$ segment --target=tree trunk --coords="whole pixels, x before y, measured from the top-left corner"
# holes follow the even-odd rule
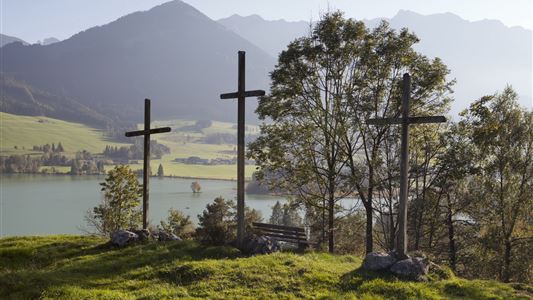
[[[363,206],[365,206],[366,214],[366,252],[367,254],[373,252],[373,223],[372,204],[370,194],[369,195],[368,202]]]
[[[456,254],[455,235],[453,222],[452,218],[453,214],[450,203],[450,197],[448,194],[448,201],[447,224],[448,229],[449,249],[449,258],[450,266],[453,271],[456,271]]]
[[[330,194],[330,197],[328,205],[328,240],[329,238],[328,249],[331,254],[332,253],[334,252],[334,196]]]
[[[509,282],[510,280],[510,272],[511,254],[512,246],[511,241],[507,238],[506,237],[505,243],[504,262],[504,268],[502,277],[502,281],[505,282]]]

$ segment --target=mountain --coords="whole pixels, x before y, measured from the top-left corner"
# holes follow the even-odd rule
[[[79,122],[99,127],[103,125],[114,123],[112,119],[74,100],[66,97],[55,95],[45,91],[33,87],[26,83],[4,75],[0,75],[0,88],[2,92],[0,99],[0,111],[13,114],[35,116],[44,116],[63,119],[62,120]]]
[[[11,36],[5,35],[0,33],[0,47],[2,47],[5,45],[15,42],[19,42],[23,44],[27,45],[27,43],[21,39]]]
[[[268,74],[276,61],[256,46],[206,16],[191,6],[180,1],[172,1],[143,12],[132,13],[106,25],[95,27],[79,33],[68,39],[49,45],[32,45],[10,44],[2,49],[3,72],[38,89],[42,89],[59,96],[75,99],[87,107],[127,122],[138,122],[143,120],[142,113],[144,98],[152,98],[153,118],[167,118],[212,119],[232,122],[236,117],[236,101],[219,99],[219,93],[235,91],[237,84],[237,50],[247,51],[246,77],[247,87],[255,89],[268,88]],[[251,99],[247,107],[248,121],[254,119],[255,101]]]
[[[42,44],[43,45],[48,45],[59,42],[60,40],[54,37],[51,37],[43,39]]]
[[[487,20],[472,22],[462,19],[458,16],[450,13],[423,15],[409,11],[401,10],[392,19],[387,19],[393,28],[398,29],[405,27],[416,33],[421,42],[414,47],[419,51],[430,57],[440,57],[451,70],[449,78],[457,80],[451,113],[455,115],[475,100],[484,95],[488,95],[503,90],[508,83],[518,92],[522,106],[533,108],[532,91],[532,31],[519,27],[507,27],[499,21]],[[267,21],[257,16],[243,17],[236,15],[218,21],[248,40],[268,51],[272,56],[276,57],[280,50],[285,48],[289,41],[307,34],[309,25],[305,22]],[[362,20],[370,27],[374,27],[383,19]]]
[[[292,22],[281,20],[277,20],[271,21],[265,20],[258,15],[252,15],[244,17],[234,14],[232,16],[218,20],[219,23],[250,41],[268,53],[273,57],[277,57],[280,52],[293,40],[297,37],[306,35],[309,31],[309,23],[304,21]]]

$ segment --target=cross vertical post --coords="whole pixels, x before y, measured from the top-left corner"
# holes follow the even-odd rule
[[[410,91],[410,75],[406,73],[403,75],[402,92],[402,112],[401,145],[400,170],[400,185],[399,214],[398,218],[399,226],[399,232],[396,246],[398,254],[401,258],[405,258],[407,247],[407,209],[408,187],[408,176],[409,166],[408,162],[409,158],[409,115],[410,105],[409,101]]]
[[[407,258],[407,212],[408,190],[409,155],[409,124],[436,123],[441,123],[446,122],[445,116],[434,116],[410,117],[410,93],[411,77],[407,72],[403,76],[402,87],[402,100],[401,104],[402,114],[401,118],[382,118],[368,119],[366,123],[370,125],[376,125],[381,126],[385,125],[402,124],[401,133],[400,175],[400,189],[399,202],[398,223],[399,227],[395,245],[396,255],[401,259]]]
[[[151,129],[150,127],[151,119],[151,99],[145,99],[144,110],[144,130],[133,131],[124,133],[126,137],[144,136],[143,166],[143,190],[142,194],[143,200],[143,229],[147,229],[148,225],[149,199],[149,189],[150,155],[150,135],[159,133],[170,132],[172,128],[168,127],[164,127]]]
[[[245,148],[245,99],[244,95],[245,89],[245,51],[239,51],[238,54],[238,113],[237,140],[238,144],[237,163],[238,161],[237,170],[237,239],[239,247],[241,247],[244,236],[245,226],[244,222],[245,196],[244,192],[245,168],[244,154]]]
[[[144,137],[143,177],[143,229],[147,229],[148,224],[149,200],[149,188],[150,154],[150,134],[145,134]],[[149,132],[150,128],[151,116],[151,103],[150,99],[145,99],[144,108],[144,130]]]
[[[245,216],[244,212],[245,208],[245,97],[256,97],[265,95],[265,91],[259,90],[246,91],[245,86],[245,51],[238,51],[238,87],[237,92],[223,94],[219,95],[221,99],[233,99],[237,98],[238,105],[237,136],[238,149],[237,158],[237,247],[242,249],[245,232],[245,225],[244,220]]]

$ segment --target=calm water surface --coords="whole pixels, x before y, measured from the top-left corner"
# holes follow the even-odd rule
[[[0,236],[31,235],[60,234],[80,234],[86,226],[84,219],[85,213],[99,203],[102,198],[99,183],[104,180],[104,176],[89,176],[2,174],[0,178]],[[149,218],[153,224],[159,224],[160,220],[166,217],[170,208],[176,208],[191,216],[192,220],[196,223],[197,217],[214,198],[221,196],[227,199],[236,199],[236,182],[231,181],[199,180],[203,191],[197,195],[190,190],[191,179],[161,178],[151,178],[150,185],[150,205]],[[246,205],[260,211],[264,219],[268,220],[271,214],[271,209],[277,201],[286,201],[282,197],[251,195],[246,195]]]

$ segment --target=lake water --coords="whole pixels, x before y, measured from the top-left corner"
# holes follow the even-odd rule
[[[98,204],[102,198],[99,183],[104,180],[104,176],[33,175],[19,174],[2,174],[0,178],[0,236],[31,235],[60,234],[82,234],[85,227],[84,214]],[[152,224],[159,224],[160,220],[166,218],[169,208],[176,208],[191,216],[192,221],[197,223],[197,216],[218,196],[235,200],[236,196],[236,181],[199,180],[203,192],[196,194],[192,193],[190,186],[193,180],[189,179],[163,178],[151,178],[150,185],[150,205],[149,218]],[[283,197],[253,195],[246,195],[246,205],[261,212],[265,221],[271,216],[271,209],[277,201],[285,201]]]

